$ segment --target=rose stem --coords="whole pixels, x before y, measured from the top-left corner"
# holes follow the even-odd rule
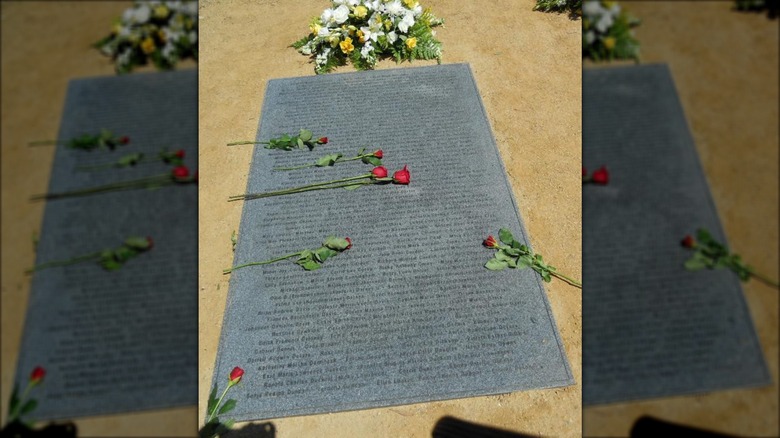
[[[236,142],[228,143],[227,146],[245,145],[250,144],[269,144],[269,142],[246,141],[245,141],[240,141]]]
[[[118,189],[129,189],[138,188],[142,188],[151,183],[159,182],[164,183],[171,182],[169,173],[159,175],[141,179],[121,182],[91,188],[60,193],[36,195],[30,198],[33,201],[45,199],[49,200],[72,196],[80,196]]]
[[[550,274],[572,285],[581,289],[582,289],[582,284],[562,274],[555,272],[550,272]]]
[[[89,260],[100,256],[103,252],[96,252],[88,255],[72,258],[72,259],[56,261],[49,262],[38,265],[25,271],[25,273],[30,273],[41,270],[46,268],[58,266],[64,266],[74,264],[80,262]]]
[[[347,187],[355,185],[366,185],[375,184],[381,181],[373,180],[371,181],[361,182],[344,184],[332,185],[320,187],[315,187],[290,191],[286,193],[277,193],[268,195],[262,194],[252,195],[248,195],[250,196],[242,199],[244,200],[248,200],[257,199],[274,196],[290,194],[299,193],[310,191],[331,189]],[[241,199],[230,199],[229,202],[241,200]]]
[[[227,269],[223,270],[223,274],[228,274],[236,270],[244,267],[262,265],[268,264],[283,260],[297,256],[301,255],[303,251],[300,251],[295,253],[276,258],[260,262],[253,262],[240,265]]]
[[[228,390],[234,385],[233,381],[231,380],[228,384],[227,386],[218,400],[207,420],[206,423],[208,423],[213,419],[215,414]]]
[[[756,278],[769,285],[780,288],[780,284],[777,282],[766,277],[753,271],[751,268],[747,269],[751,276],[755,277]]]
[[[229,200],[253,199],[272,196],[281,195],[289,193],[293,193],[302,189],[307,189],[315,187],[327,186],[333,184],[334,184],[368,178],[372,178],[374,174],[364,174],[364,175],[325,182],[317,183],[286,189],[275,191],[261,193],[238,195],[230,196]]]

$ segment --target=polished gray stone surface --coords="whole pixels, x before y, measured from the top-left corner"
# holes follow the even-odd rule
[[[329,167],[276,173],[272,167],[306,164],[329,152],[354,156],[361,147],[384,150],[384,162],[391,174],[408,164],[412,183],[405,185],[367,186],[354,191],[335,189],[245,201],[234,265],[271,258],[307,248],[316,249],[327,235],[349,236],[354,247],[325,262],[321,270],[306,272],[290,261],[241,269],[232,274],[213,382],[222,390],[234,365],[247,370],[241,384],[229,393],[239,404],[226,418],[249,420],[367,408],[570,385],[574,382],[540,278],[532,270],[491,272],[482,266],[494,253],[481,245],[482,240],[502,227],[510,228],[518,240],[528,241],[473,77],[467,64],[448,65],[272,80],[268,82],[257,140],[265,140],[304,128],[313,130],[315,137],[328,136],[329,143],[310,150],[278,151],[256,146],[246,192],[260,192],[365,174],[372,168],[357,161]]]

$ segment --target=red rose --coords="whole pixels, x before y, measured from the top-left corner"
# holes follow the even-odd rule
[[[148,247],[147,249],[152,249],[154,245],[154,241],[153,241],[152,237],[147,236],[146,241],[147,239]]]
[[[498,243],[495,238],[491,235],[489,235],[488,238],[483,241],[483,245],[490,248],[496,248],[498,247]]]
[[[183,179],[188,177],[189,175],[189,171],[187,167],[185,166],[177,166],[172,170],[172,174],[175,179]]]
[[[402,184],[409,184],[410,182],[410,173],[407,169],[407,168],[406,164],[403,169],[395,172],[393,175],[393,179],[395,183]]]
[[[45,369],[39,366],[36,366],[31,373],[30,378],[30,383],[33,384],[37,384],[41,382],[44,378],[46,373]]]
[[[125,145],[129,143],[130,142],[130,138],[127,136],[123,136],[119,138],[118,141],[120,144]]]
[[[180,159],[183,159],[185,156],[185,151],[182,149],[178,149],[174,154],[174,156]]]
[[[345,237],[345,240],[350,244],[344,249],[346,250],[350,249],[352,246],[352,242],[350,238],[349,237]]]
[[[683,247],[690,248],[694,248],[696,244],[696,243],[693,237],[689,235],[686,235],[684,239],[682,239],[681,243]]]
[[[326,137],[320,137],[318,141],[319,144],[327,144],[328,142],[328,138]]]
[[[239,367],[235,367],[231,372],[229,378],[230,383],[235,384],[237,384],[241,379],[244,374],[244,370],[243,369]]]
[[[383,151],[380,149],[376,151],[372,154],[377,158],[382,159],[383,157]]]
[[[376,178],[385,178],[388,176],[388,172],[386,168],[383,166],[378,166],[371,170],[372,175]]]
[[[606,167],[603,166],[592,174],[591,180],[595,183],[604,185],[608,184],[609,180],[609,175]]]

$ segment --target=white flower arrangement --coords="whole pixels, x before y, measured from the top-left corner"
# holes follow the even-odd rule
[[[583,27],[582,31],[583,57],[587,57],[596,61],[618,59],[630,59],[639,60],[639,42],[635,39],[632,29],[639,24],[639,20],[627,15],[616,1],[598,0],[585,0],[582,5]]]
[[[118,74],[130,73],[135,66],[152,63],[159,69],[172,70],[179,61],[189,58],[198,59],[198,1],[135,1],[133,6],[125,11],[122,16],[115,21],[111,34],[93,45],[105,55],[111,57]]]
[[[433,28],[443,24],[443,20],[436,17],[428,10],[424,10],[417,0],[332,0],[330,8],[324,10],[320,16],[312,19],[309,26],[310,34],[291,45],[301,53],[312,58],[316,74],[326,73],[350,61],[359,70],[374,69],[378,60],[386,58],[394,58],[396,62],[415,59],[436,59],[440,64],[442,50],[440,42],[436,39]]]

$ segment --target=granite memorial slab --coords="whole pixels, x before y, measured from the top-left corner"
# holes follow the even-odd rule
[[[189,405],[197,403],[197,238],[197,185],[189,184],[137,190],[128,190],[47,201],[36,256],[36,265],[117,247],[129,236],[153,237],[153,248],[128,261],[121,269],[109,272],[93,261],[41,270],[32,274],[30,297],[16,373],[16,383],[23,389],[29,374],[36,365],[47,369],[45,381],[30,394],[39,404],[29,417],[39,420],[60,419]],[[57,145],[48,192],[62,192],[169,173],[173,167],[160,162],[140,164],[130,168],[85,171],[76,168],[112,162],[124,155],[139,152],[153,158],[164,148],[185,151],[184,163],[193,171],[197,165],[197,71],[185,71],[77,79],[69,83],[58,138],[62,141],[107,129],[130,138],[129,144],[110,150],[76,150]]]
[[[694,235],[698,228],[708,229],[719,242],[727,242],[669,70],[666,65],[648,65],[583,71],[583,164],[590,172],[605,164],[611,177],[608,186],[583,185],[583,403],[589,405],[697,393],[770,384],[770,378],[737,275],[728,270],[685,271],[683,264],[694,253],[680,244],[684,235]]]
[[[469,65],[448,65],[270,80],[267,85],[256,141],[264,141],[305,128],[330,140],[325,146],[284,151],[255,146],[247,187],[235,187],[236,195],[266,191],[365,174],[373,167],[356,161],[328,167],[279,172],[272,168],[303,165],[331,152],[353,157],[361,148],[384,150],[383,163],[391,173],[407,164],[411,177],[410,185],[373,185],[354,190],[334,189],[244,201],[233,265],[269,259],[306,248],[316,249],[327,236],[350,237],[354,245],[315,271],[305,271],[292,260],[233,271],[212,384],[224,389],[230,369],[238,365],[247,371],[239,385],[228,396],[237,400],[236,408],[225,417],[242,421],[377,407],[571,385],[574,379],[540,278],[531,269],[493,272],[483,267],[494,252],[482,246],[482,240],[506,226],[522,242],[529,242]]]

